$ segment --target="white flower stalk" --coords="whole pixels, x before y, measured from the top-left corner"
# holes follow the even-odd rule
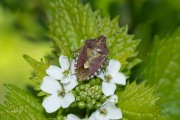
[[[118,84],[125,85],[126,83],[126,78],[124,74],[119,72],[121,65],[119,61],[117,60],[112,59],[109,61],[109,65],[107,67],[105,72],[103,72],[101,71],[97,76],[103,80],[102,87],[102,91],[106,97],[107,96],[114,95],[114,93],[116,89],[116,84]]]
[[[47,74],[51,77],[56,80],[60,80],[64,87],[64,90],[67,92],[71,90],[78,85],[77,78],[75,74],[74,65],[75,61],[73,58],[71,61],[71,66],[70,64],[67,57],[62,55],[59,58],[60,67],[54,66],[55,65],[50,65],[50,66],[46,71]]]
[[[106,101],[101,107],[101,108],[97,110],[93,113],[92,114],[89,118],[89,120],[108,120],[121,119],[122,117],[122,113],[120,109],[121,108],[116,108],[115,104],[111,102]]]
[[[48,97],[44,99],[42,104],[45,109],[47,113],[51,113],[56,111],[57,110],[61,107],[65,108],[69,107],[70,104],[75,101],[75,98],[73,94],[69,92],[64,91],[61,85],[58,81],[53,78],[49,76],[47,76],[43,78],[43,81],[40,87],[42,91],[43,91],[50,94],[50,96],[48,96]]]

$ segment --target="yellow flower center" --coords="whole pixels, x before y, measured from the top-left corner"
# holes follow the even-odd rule
[[[101,115],[106,116],[107,112],[105,109],[101,109],[100,112]]]
[[[110,81],[112,78],[113,77],[109,74],[107,75],[104,76],[104,77],[107,82],[111,82]]]
[[[65,91],[63,90],[64,91],[57,90],[58,96],[59,97],[64,97],[65,95]]]
[[[68,76],[68,75],[70,71],[68,70],[66,70],[62,73],[66,76]]]

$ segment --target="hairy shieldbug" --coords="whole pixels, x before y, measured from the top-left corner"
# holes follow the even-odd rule
[[[107,56],[109,52],[109,51],[106,45],[106,37],[102,35],[100,37],[96,39],[92,39],[86,40],[84,46],[82,47],[78,56],[76,59],[76,63],[75,66],[77,74],[77,76],[78,80],[82,81],[84,80],[88,80],[90,78],[94,77],[100,69],[105,61]]]

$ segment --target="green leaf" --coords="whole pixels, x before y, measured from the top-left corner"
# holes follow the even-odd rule
[[[161,98],[159,102],[160,104],[164,109],[163,108],[162,113],[165,117],[166,116],[175,120],[179,119],[180,115],[180,65],[180,53],[179,55],[180,49],[180,29],[179,27],[171,36],[167,36],[162,39],[161,39],[157,37],[155,40],[154,47],[151,53],[147,59],[149,60],[144,63],[146,65],[144,69],[143,67],[139,70],[144,70],[143,79],[149,80],[148,81],[148,83],[157,85],[157,93],[160,97]]]
[[[37,84],[41,84],[41,83],[43,79],[44,76],[45,78],[46,74],[46,70],[49,66],[50,64],[47,58],[45,58],[45,63],[42,58],[40,62],[39,62],[35,60],[29,56],[27,55],[23,55],[24,59],[34,68],[34,76],[31,76],[34,78],[32,78]]]
[[[60,52],[57,54],[63,54],[66,49],[62,47],[69,48],[69,50],[76,50],[82,47],[84,43],[85,40],[100,37],[98,36],[103,35],[107,37],[107,44],[110,52],[109,57],[110,58],[117,59],[121,62],[122,66],[122,70],[124,70],[128,76],[130,73],[130,69],[135,65],[140,62],[140,60],[135,58],[137,54],[135,50],[138,44],[139,44],[139,40],[133,40],[133,36],[131,35],[127,35],[127,30],[128,30],[127,26],[120,28],[118,24],[119,20],[119,16],[112,20],[111,21],[109,16],[106,16],[102,18],[101,19],[100,14],[98,11],[92,12],[92,10],[89,4],[83,5],[77,0],[58,0],[54,1],[48,1],[48,5],[49,7],[47,11],[48,18],[49,22],[49,31],[48,35],[56,44],[54,45],[56,50],[54,51],[58,51]],[[64,49],[65,50],[61,53],[60,51],[61,51]],[[134,64],[128,64],[132,62]],[[65,52],[65,53],[69,53],[70,52]],[[59,48],[56,47],[59,46]]]
[[[0,119],[3,120],[37,120],[45,120],[45,118],[43,114],[43,110],[44,111],[42,106],[38,99],[33,97],[33,96],[22,90],[13,85],[5,85],[8,90],[8,92],[6,98],[7,98],[4,104],[2,105],[0,105]]]
[[[124,91],[120,92],[117,92],[119,101],[118,102],[117,104],[119,108],[121,108],[123,115],[123,120],[162,120],[166,119],[162,117],[160,115],[160,109],[156,104],[156,102],[159,98],[155,95],[154,94],[154,87],[151,87],[145,86],[145,82],[142,83],[138,85],[134,82],[132,83],[127,85]]]
[[[71,56],[70,49],[68,49],[66,45],[63,45],[62,41],[60,41],[57,37],[53,37],[54,42],[53,40],[54,44],[54,51],[55,55],[60,56],[60,55],[64,55],[68,57],[69,59]]]

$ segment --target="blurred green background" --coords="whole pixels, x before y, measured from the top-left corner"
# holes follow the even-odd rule
[[[29,80],[30,74],[32,71],[32,69],[23,58],[23,54],[27,54],[38,60],[45,55],[51,51],[50,49],[50,45],[46,37],[45,36],[46,27],[45,26],[45,17],[43,5],[43,2],[34,0],[26,0],[22,1],[18,0],[1,0],[0,3],[0,58],[0,103],[2,103],[5,97],[4,98],[5,93],[5,89],[3,86],[4,83],[10,83],[15,84],[20,87],[24,89],[26,89],[26,85],[34,85],[32,84],[34,83]]]
[[[23,54],[27,54],[37,60],[51,52],[51,44],[46,36],[47,26],[46,22],[47,22],[45,11],[46,9],[45,1],[41,0],[1,0],[0,3],[0,68],[0,103],[4,101],[5,90],[3,86],[4,83],[12,83],[26,90],[26,85],[34,85],[29,79],[32,69],[25,61],[22,56]],[[153,41],[155,36],[159,36],[159,38],[163,38],[164,36],[172,34],[180,25],[180,0],[81,0],[82,4],[91,3],[93,10],[100,10],[102,16],[110,15],[111,19],[120,14],[120,18],[119,25],[121,26],[128,25],[129,29],[129,34],[134,34],[136,39],[140,39],[142,40],[138,48],[139,52],[139,58],[145,60],[149,52],[151,52]]]

